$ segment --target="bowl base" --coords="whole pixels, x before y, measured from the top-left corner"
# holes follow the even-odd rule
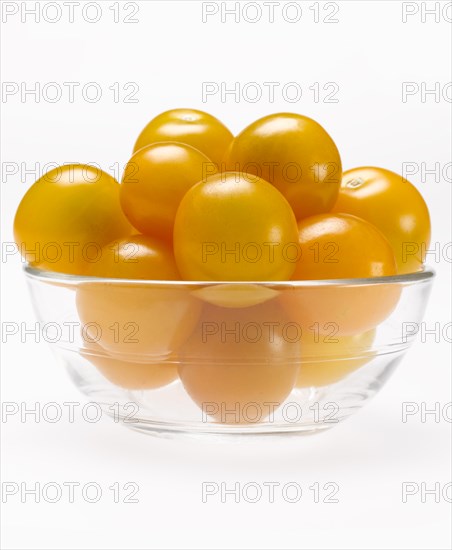
[[[118,423],[141,433],[163,438],[187,438],[219,440],[241,440],[247,439],[291,437],[321,433],[335,426],[357,411],[378,392],[392,374],[404,353],[396,352],[382,361],[378,358],[336,383],[328,386],[304,388],[295,388],[285,402],[270,416],[264,415],[260,422],[241,424],[230,424],[218,422],[208,416],[193,402],[185,391],[181,382],[177,380],[161,388],[149,390],[128,390],[118,387],[104,379],[97,370],[81,358],[73,354],[63,361],[73,382],[84,395],[99,405],[103,413]]]

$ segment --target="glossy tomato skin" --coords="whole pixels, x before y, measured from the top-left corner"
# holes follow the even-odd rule
[[[185,279],[204,281],[248,281],[285,280],[290,279],[296,265],[289,254],[290,247],[296,246],[298,235],[296,221],[289,204],[274,186],[254,176],[229,172],[213,176],[193,186],[182,199],[176,217],[174,229],[174,248],[176,261],[180,272]]]
[[[369,279],[377,277],[383,277],[382,282],[370,284],[358,282],[354,285],[347,281],[342,284],[320,285],[300,285],[283,293],[281,299],[288,311],[291,319],[307,330],[314,325],[320,333],[328,334],[332,328],[338,336],[356,335],[371,330],[388,317],[395,307],[400,297],[401,287],[392,281],[385,282],[385,277],[396,275],[396,263],[392,248],[381,232],[368,222],[354,216],[341,214],[325,214],[304,219],[299,224],[300,259],[297,263],[293,278],[298,280],[353,279]]]
[[[140,149],[133,155],[126,166],[122,180],[120,198],[122,208],[132,225],[139,231],[145,234],[162,238],[171,241],[173,232],[174,220],[180,201],[189,188],[206,177],[206,173],[210,174],[215,171],[213,163],[202,153],[190,146],[179,143],[168,142],[154,144]]]
[[[202,411],[200,418],[209,415],[221,423],[238,424],[264,421],[270,411],[269,404],[275,410],[286,400],[295,385],[299,371],[300,345],[298,328],[291,325],[279,304],[271,300],[264,304],[236,309],[205,305],[198,323],[192,335],[180,349],[179,375],[186,391]]]
[[[191,333],[198,318],[201,307],[200,301],[192,296],[190,289],[168,285],[165,281],[172,281],[180,279],[170,244],[142,235],[135,235],[128,238],[113,242],[103,248],[102,259],[91,268],[89,275],[97,278],[78,286],[76,298],[77,308],[82,325],[86,327],[90,339],[101,346],[115,359],[128,362],[149,363],[169,358]],[[113,283],[110,278],[117,279]]]
[[[396,267],[394,253],[390,244],[380,231],[374,226],[368,222],[355,216],[344,214],[323,214],[307,218],[299,222],[298,226],[299,232],[300,254],[293,277],[298,280],[345,279],[379,277],[395,275]]]
[[[122,212],[119,200],[120,186],[114,178],[97,168],[82,164],[61,166],[50,171],[35,182],[22,199],[17,211],[14,222],[14,234],[17,245],[24,251],[37,250],[36,254],[23,254],[30,263],[43,269],[72,274],[83,274],[96,261],[102,247],[114,239],[130,234],[133,229]]]
[[[190,145],[205,154],[210,160],[218,165],[223,161],[224,155],[233,138],[232,134],[222,122],[208,113],[199,110],[189,109],[173,109],[160,114],[149,122],[138,137],[134,147],[134,152],[145,146],[158,142],[173,141]]]
[[[92,264],[87,272],[90,276],[106,278],[156,280],[181,280],[173,255],[171,246],[156,238],[138,234],[134,234],[128,237],[114,241],[105,246],[98,261]]]
[[[335,203],[340,184],[342,172],[341,158],[333,140],[320,124],[305,116],[288,113],[268,115],[251,124],[235,137],[228,152],[226,163],[228,169],[255,174],[272,183],[286,198],[291,205],[298,220],[319,213],[328,212]]]
[[[421,270],[430,241],[431,229],[429,211],[423,198],[415,186],[396,173],[381,168],[371,167],[359,167],[344,172],[342,182],[337,201],[332,210],[337,213],[346,213],[358,216],[375,225],[385,236],[392,245],[396,257],[398,273],[402,274],[414,272]]]

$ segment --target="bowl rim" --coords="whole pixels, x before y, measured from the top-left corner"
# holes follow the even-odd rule
[[[144,285],[164,287],[216,287],[220,285],[238,288],[251,286],[285,288],[315,287],[326,286],[353,286],[387,284],[411,284],[424,282],[432,280],[436,275],[435,270],[428,266],[424,266],[422,270],[412,273],[370,278],[335,279],[309,280],[267,281],[197,281],[175,280],[159,280],[139,279],[109,278],[68,274],[45,270],[26,264],[23,269],[27,277],[50,283],[57,283],[76,286],[80,284],[97,283],[120,284],[143,286]]]

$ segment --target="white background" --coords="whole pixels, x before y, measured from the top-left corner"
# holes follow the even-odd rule
[[[153,1],[119,4],[120,23],[114,23],[113,1],[97,2],[102,12],[98,23],[84,22],[79,5],[70,24],[67,9],[57,23],[21,19],[23,8],[2,22],[2,81],[17,84],[79,82],[72,104],[66,92],[58,103],[19,94],[2,97],[2,242],[12,242],[12,218],[21,198],[36,176],[4,173],[16,162],[27,168],[52,162],[97,162],[105,169],[127,161],[136,136],[148,120],[165,109],[184,106],[207,110],[222,119],[235,133],[256,118],[272,112],[295,111],[316,118],[334,138],[340,150],[345,168],[367,164],[383,166],[400,173],[407,162],[444,167],[450,160],[450,99],[415,94],[402,101],[402,82],[414,82],[418,86],[450,83],[451,28],[444,16],[422,18],[422,1],[407,8],[420,11],[403,22],[401,1],[362,2],[339,0],[338,23],[314,23],[313,1],[302,3],[302,18],[293,24],[294,11],[282,12],[283,2],[277,3],[272,24],[265,6],[260,20],[252,24],[253,6],[236,23],[231,15],[223,24],[220,12],[202,21],[202,1]],[[424,504],[419,493],[402,502],[402,482],[445,484],[451,481],[451,423],[430,415],[423,424],[419,414],[402,423],[402,402],[444,406],[451,401],[450,346],[445,336],[426,335],[415,343],[386,387],[361,413],[325,434],[286,441],[237,444],[157,439],[134,433],[106,418],[93,425],[81,419],[48,423],[11,417],[1,423],[2,482],[98,482],[104,491],[101,501],[90,505],[78,495],[73,503],[21,503],[18,495],[2,505],[2,548],[9,549],[278,548],[329,549],[443,549],[451,547],[450,503],[443,497],[436,503],[431,495]],[[47,344],[16,336],[2,344],[2,401],[27,404],[84,400],[55,362]],[[221,501],[219,494],[202,503],[201,483],[297,482],[304,491],[299,503],[286,502],[277,488],[273,504],[265,494],[258,503]],[[447,177],[417,172],[409,178],[422,192],[431,210],[434,245],[442,251],[450,240],[450,169]],[[18,256],[2,257],[2,322],[35,323]],[[213,96],[203,103],[202,82],[226,82],[228,87],[254,82],[299,82],[304,94],[293,104],[277,93],[273,104],[265,94],[255,104],[243,98]],[[425,319],[427,329],[450,323],[450,262],[430,254],[428,260],[438,274]],[[339,484],[339,504],[316,503],[309,486],[331,482]],[[109,485],[137,482],[139,503],[115,503]],[[316,83],[336,82],[338,103],[315,102],[309,87]],[[136,82],[138,103],[115,102],[109,86]],[[79,92],[87,82],[97,82],[104,93],[97,103],[88,103]],[[122,21],[138,5],[137,24]],[[332,10],[320,3],[321,20]],[[48,7],[47,19],[56,16]]]

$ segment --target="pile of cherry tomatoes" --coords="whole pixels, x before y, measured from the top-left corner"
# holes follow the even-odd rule
[[[157,280],[240,281],[280,281],[289,280],[359,278],[409,273],[421,269],[430,238],[430,224],[427,206],[416,188],[397,174],[381,168],[365,167],[343,171],[339,152],[333,140],[320,124],[305,116],[287,113],[270,115],[254,122],[235,137],[218,119],[199,110],[176,109],[161,114],[149,122],[137,139],[132,156],[125,168],[121,184],[100,169],[85,165],[66,165],[48,172],[29,189],[19,206],[14,225],[16,242],[29,263],[48,270],[72,274]]]
[[[376,327],[394,310],[401,292],[397,285],[294,285],[279,293],[270,286],[275,281],[372,278],[420,271],[430,242],[430,221],[427,206],[415,187],[396,173],[377,167],[354,168],[343,172],[338,148],[322,126],[308,117],[289,113],[269,115],[252,123],[235,137],[217,118],[198,110],[178,109],[163,113],[151,120],[138,137],[120,184],[107,173],[89,165],[66,165],[48,172],[29,189],[18,208],[14,224],[15,241],[29,263],[41,269],[91,277],[77,287],[77,310],[83,323],[100,327],[102,336],[93,335],[82,352],[112,383],[132,390],[163,387],[179,377],[195,404],[214,403],[210,415],[223,423],[220,405],[282,403],[294,388],[332,384],[369,361]],[[212,286],[191,287],[140,285],[139,280],[219,282]],[[136,326],[139,339],[119,337],[111,328],[133,330]],[[258,342],[242,331],[251,325],[261,336]],[[298,339],[286,333],[293,325],[303,328]],[[126,280],[119,285],[103,284],[104,278]],[[228,281],[242,281],[244,285],[229,285]],[[248,421],[239,413],[238,422]]]

